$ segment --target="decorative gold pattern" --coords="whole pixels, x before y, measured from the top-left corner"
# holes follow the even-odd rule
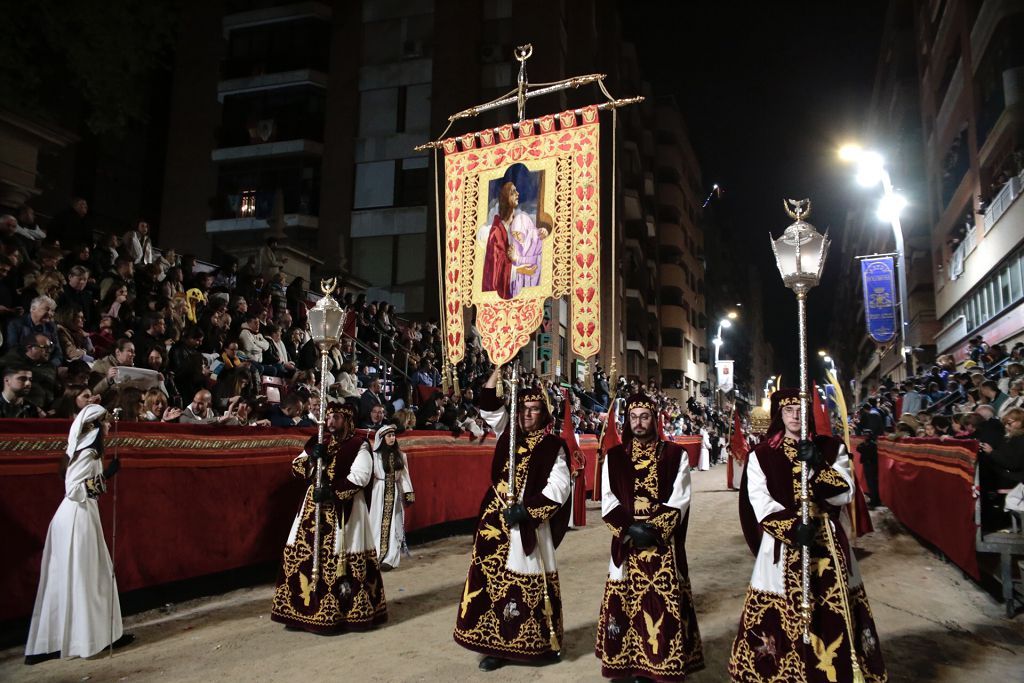
[[[745,599],[739,634],[734,643],[729,669],[732,680],[756,682],[767,681],[785,683],[808,680],[805,665],[799,654],[802,644],[802,617],[799,607],[801,600],[801,560],[799,550],[787,546],[784,550],[784,581],[786,596],[749,588]],[[842,619],[842,603],[835,568],[819,562],[818,593],[815,597],[815,614],[823,610],[832,616],[832,623]],[[818,661],[816,668],[824,673],[829,681],[836,681],[838,677],[832,662],[839,646],[832,640],[827,646],[819,640],[812,647]],[[759,657],[769,656],[766,641],[772,638],[770,651],[787,651],[782,658],[775,658],[775,674],[766,678],[757,671],[755,663]],[[873,619],[863,586],[858,586],[849,590],[851,604],[863,609],[867,615],[872,628],[864,631],[874,640]],[[788,643],[776,643],[771,635],[759,634],[757,630],[765,622],[768,611],[775,611],[782,631],[781,635]],[[867,683],[887,683],[887,675],[874,673],[867,668],[865,658],[873,653],[862,652],[863,647],[858,652],[862,672]],[[838,557],[840,564],[839,570],[850,576],[845,556],[841,552]],[[749,632],[764,644],[753,648],[749,639],[744,637]],[[842,643],[842,630],[835,633]],[[822,616],[817,616],[814,621],[821,623]],[[812,642],[819,637],[812,632]]]
[[[686,634],[697,626],[689,622],[689,615],[680,608],[693,603],[689,581],[678,576],[675,565],[675,549],[671,544],[666,551],[652,554],[629,553],[625,579],[615,581],[607,580],[598,627],[596,650],[605,670],[620,671],[624,674],[640,671],[666,678],[680,678],[703,667],[703,651],[700,647],[688,652]],[[652,638],[656,639],[666,615],[681,626],[672,633],[664,633],[665,652],[661,653],[658,646],[651,643]],[[664,605],[665,610],[655,622],[643,609],[651,599],[650,592],[657,604]],[[617,655],[606,650],[605,639],[614,633],[615,639],[622,639]],[[626,617],[625,623],[615,622],[613,604],[620,605]],[[656,655],[653,660],[644,644],[651,645],[651,654]],[[646,628],[638,627],[641,617]]]
[[[819,472],[816,477],[817,482],[829,485],[841,489],[846,489],[850,487],[848,483],[833,467],[829,467]]]
[[[559,508],[559,505],[543,505],[545,506],[529,507],[526,508],[528,513],[532,518],[540,520],[545,520],[552,516]]]
[[[791,531],[796,521],[795,517],[786,519],[766,520],[761,523],[765,531],[775,538],[783,541],[790,542],[786,534]]]
[[[323,528],[326,532],[321,539],[320,563],[321,575],[318,580],[322,585],[312,586],[299,567],[310,563],[313,551],[307,538],[312,538],[312,523],[314,507],[311,495],[307,494],[304,500],[300,524],[294,544],[285,546],[282,569],[283,579],[276,589],[271,613],[291,623],[298,623],[321,629],[333,629],[343,625],[356,626],[368,626],[381,620],[386,616],[386,603],[382,587],[379,582],[375,550],[346,554],[342,557],[333,552],[338,521],[334,504],[321,504]],[[299,612],[295,607],[296,597],[307,607],[313,591],[322,596],[314,613]],[[339,580],[348,582],[352,592],[349,606],[343,605],[337,596],[345,592],[335,587]],[[292,583],[297,574],[300,593],[297,597],[292,594]],[[345,571],[339,574],[339,566],[345,564]]]
[[[600,347],[600,291],[598,125],[597,107],[589,107],[581,111],[579,125],[573,112],[565,112],[556,119],[552,116],[540,117],[537,128],[521,125],[518,140],[511,126],[504,126],[477,139],[474,135],[441,141],[445,152],[445,212],[446,224],[444,292],[449,363],[455,364],[464,358],[463,307],[477,304],[477,325],[483,345],[493,363],[506,363],[527,341],[542,319],[545,298],[572,294],[573,350],[582,357],[591,357]],[[555,187],[553,233],[550,245],[546,245],[540,286],[509,300],[502,300],[493,292],[482,292],[478,286],[482,264],[477,261],[477,232],[487,205],[481,190],[481,179],[492,180],[512,163],[527,163],[532,170],[545,165]]]
[[[554,249],[554,269],[552,281],[552,297],[559,298],[567,295],[571,292],[572,278],[572,208],[571,197],[573,181],[572,170],[573,163],[570,157],[560,157],[556,161]]]
[[[382,512],[380,535],[380,546],[379,559],[382,560],[387,556],[390,548],[391,532],[392,527],[396,493],[394,472],[385,473]]]

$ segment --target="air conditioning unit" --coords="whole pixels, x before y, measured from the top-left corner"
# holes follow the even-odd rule
[[[486,44],[480,47],[480,62],[486,64],[499,63],[508,59],[502,46],[495,44]]]
[[[402,59],[412,59],[424,57],[424,46],[423,41],[413,40],[403,41],[402,54]]]

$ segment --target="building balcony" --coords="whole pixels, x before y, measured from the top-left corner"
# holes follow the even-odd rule
[[[209,234],[248,231],[260,231],[271,228],[269,218],[246,217],[211,220],[206,221],[206,232]],[[298,214],[283,214],[284,227],[305,228],[315,230],[319,228],[319,220],[317,216]]]
[[[1001,261],[1024,241],[1024,201],[1019,190],[1012,199],[1005,202],[1005,207],[982,237],[978,233],[985,228],[975,228],[958,248],[947,270],[948,281],[936,292],[936,316],[944,319],[946,314],[997,266]]]
[[[664,263],[660,265],[659,274],[659,279],[662,286],[675,287],[682,291],[688,288],[687,280],[682,268],[677,265]]]
[[[312,140],[304,139],[299,139],[220,148],[212,151],[211,158],[213,162],[231,162],[255,159],[262,159],[301,156],[321,157],[323,153],[323,144]]]
[[[644,212],[639,195],[635,190],[627,189],[622,189],[623,220],[628,221],[640,221],[644,220]]]
[[[625,296],[630,305],[634,305],[639,306],[640,309],[646,309],[646,301],[640,289],[636,288],[627,287],[625,291]]]
[[[645,172],[643,175],[643,192],[646,197],[653,197],[655,194],[655,182],[653,173],[649,172]]]
[[[667,346],[663,345],[661,352],[661,365],[663,370],[673,370],[685,372],[687,363],[686,352],[684,348]]]
[[[646,357],[646,351],[643,343],[639,341],[627,339],[626,344],[626,348],[627,352],[638,353],[642,357]]]
[[[683,307],[669,304],[663,304],[660,308],[660,323],[662,327],[680,330],[687,330],[688,326],[687,312]]]
[[[659,245],[663,247],[669,247],[682,254],[686,254],[686,242],[683,228],[675,224],[666,222],[658,224],[658,229]]]
[[[324,2],[308,1],[270,6],[257,9],[229,13],[224,16],[222,23],[225,38],[229,37],[231,32],[241,29],[312,18],[326,21],[330,21],[332,14],[331,5]]]
[[[984,234],[987,234],[1006,213],[1010,207],[1019,196],[1024,188],[1024,173],[1020,175],[1011,177],[988,205],[984,216],[983,225]]]
[[[657,201],[660,206],[672,206],[679,210],[680,214],[685,214],[687,205],[685,196],[683,191],[676,183],[660,182],[657,185]]]
[[[218,83],[218,101],[224,103],[224,97],[289,87],[304,86],[310,86],[326,90],[327,84],[327,74],[322,71],[306,68],[274,73],[262,74],[244,77],[224,79]]]

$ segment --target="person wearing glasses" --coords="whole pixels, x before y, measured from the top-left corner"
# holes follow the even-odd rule
[[[54,345],[43,333],[24,338],[20,347],[12,348],[0,361],[3,366],[14,365],[28,369],[31,373],[32,379],[30,388],[24,399],[42,410],[49,410],[58,393],[57,369],[49,363]]]
[[[26,367],[15,364],[4,365],[3,374],[3,388],[0,394],[0,418],[34,418],[41,417],[41,413],[38,407],[25,400],[32,387],[32,371]]]

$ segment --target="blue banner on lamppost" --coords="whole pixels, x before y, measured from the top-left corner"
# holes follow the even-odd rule
[[[894,270],[892,257],[862,258],[861,263],[866,325],[869,336],[877,343],[888,343],[896,337],[896,309],[894,297]]]

